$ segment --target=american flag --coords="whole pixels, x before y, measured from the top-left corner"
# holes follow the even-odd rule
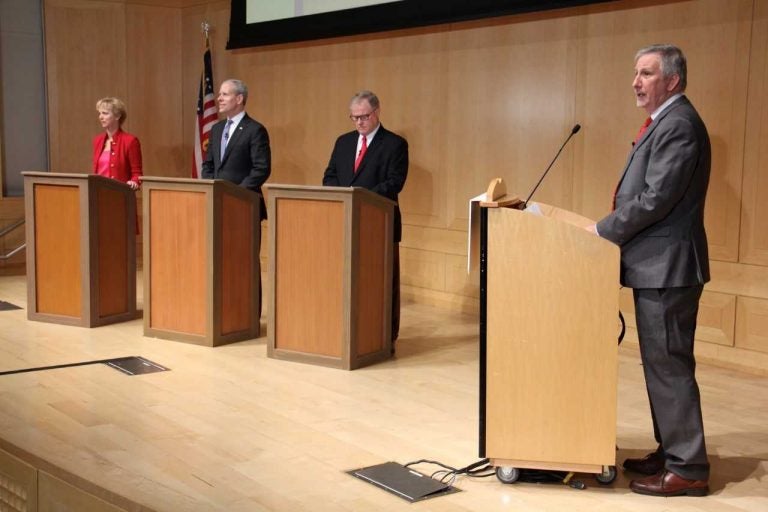
[[[195,138],[193,162],[192,178],[200,178],[202,171],[202,163],[208,147],[210,129],[217,120],[217,112],[213,87],[213,82],[211,58],[211,53],[207,37],[206,40],[206,50],[204,54],[204,70],[199,86],[199,90],[195,131]]]

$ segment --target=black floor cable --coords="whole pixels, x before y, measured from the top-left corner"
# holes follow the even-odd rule
[[[474,478],[483,478],[495,475],[495,469],[489,465],[489,459],[482,459],[463,468],[455,468],[439,462],[425,459],[421,459],[416,461],[411,462],[404,465],[406,467],[423,464],[430,464],[438,466],[442,468],[432,473],[430,477],[448,485],[452,485],[458,476],[463,475]]]
[[[0,372],[0,376],[40,371],[73,367],[97,364],[105,364],[115,359],[113,357],[112,359],[96,360],[74,363],[70,363],[48,366],[22,369]]]
[[[431,464],[444,468],[433,472],[430,477],[448,485],[453,485],[458,476],[465,475],[471,478],[483,478],[496,476],[496,468],[490,465],[489,459],[485,458],[462,468],[454,468],[437,461],[422,459],[405,464],[404,467],[426,464]],[[583,489],[587,487],[583,481],[573,478],[574,473],[565,471],[557,471],[530,469],[520,469],[520,475],[516,481],[528,483],[555,483],[567,485],[576,489]]]
[[[125,373],[133,374],[136,373],[135,367],[132,371],[127,371],[123,364],[137,360],[145,365],[155,369],[152,371],[163,371],[169,369],[138,356],[127,356],[121,357],[80,362],[38,367],[4,371],[0,372],[0,376],[20,374],[24,373],[59,369],[91,365],[104,364]],[[145,371],[137,373],[150,373]]]

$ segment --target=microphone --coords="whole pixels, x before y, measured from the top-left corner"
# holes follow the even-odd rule
[[[522,206],[523,211],[526,208],[529,201],[557,159],[567,143],[568,143],[572,136],[579,132],[581,128],[580,124],[575,124],[570,133],[547,168],[546,169],[526,200],[524,202]]]

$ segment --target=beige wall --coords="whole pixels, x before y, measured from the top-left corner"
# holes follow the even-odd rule
[[[621,1],[581,8],[377,34],[226,52],[230,1],[45,0],[52,167],[56,171],[88,171],[90,164],[90,139],[98,130],[92,103],[108,93],[125,97],[130,112],[126,128],[141,137],[147,175],[187,176],[190,169],[197,85],[202,66],[203,41],[199,23],[211,22],[214,80],[238,76],[250,85],[249,113],[268,127],[273,145],[273,183],[319,184],[335,137],[352,128],[346,116],[347,100],[356,89],[369,88],[380,94],[383,125],[405,136],[410,142],[411,170],[400,202],[403,213],[402,274],[403,298],[476,312],[478,291],[474,279],[465,275],[467,199],[484,190],[491,177],[502,176],[511,190],[526,195],[575,123],[583,125],[536,194],[538,199],[597,219],[606,213],[632,137],[645,116],[634,104],[631,86],[634,51],[644,45],[660,41],[679,44],[689,59],[689,96],[708,124],[713,145],[713,172],[706,217],[713,262],[713,279],[706,290],[700,321],[700,356],[733,366],[768,371],[768,207],[762,197],[768,191],[766,133],[768,126],[768,0]],[[631,312],[631,301],[624,295],[625,309]]]

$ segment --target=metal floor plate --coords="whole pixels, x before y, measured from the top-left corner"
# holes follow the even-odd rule
[[[0,300],[0,311],[17,310],[22,308],[20,307],[15,305],[8,302],[7,302]]]
[[[140,375],[159,372],[168,371],[169,369],[144,358],[137,356],[131,356],[104,361],[104,363],[113,368],[131,376],[136,375]]]
[[[410,502],[420,501],[461,491],[459,489],[445,483],[438,481],[395,462],[388,462],[381,464],[349,471],[347,473],[383,489]]]

